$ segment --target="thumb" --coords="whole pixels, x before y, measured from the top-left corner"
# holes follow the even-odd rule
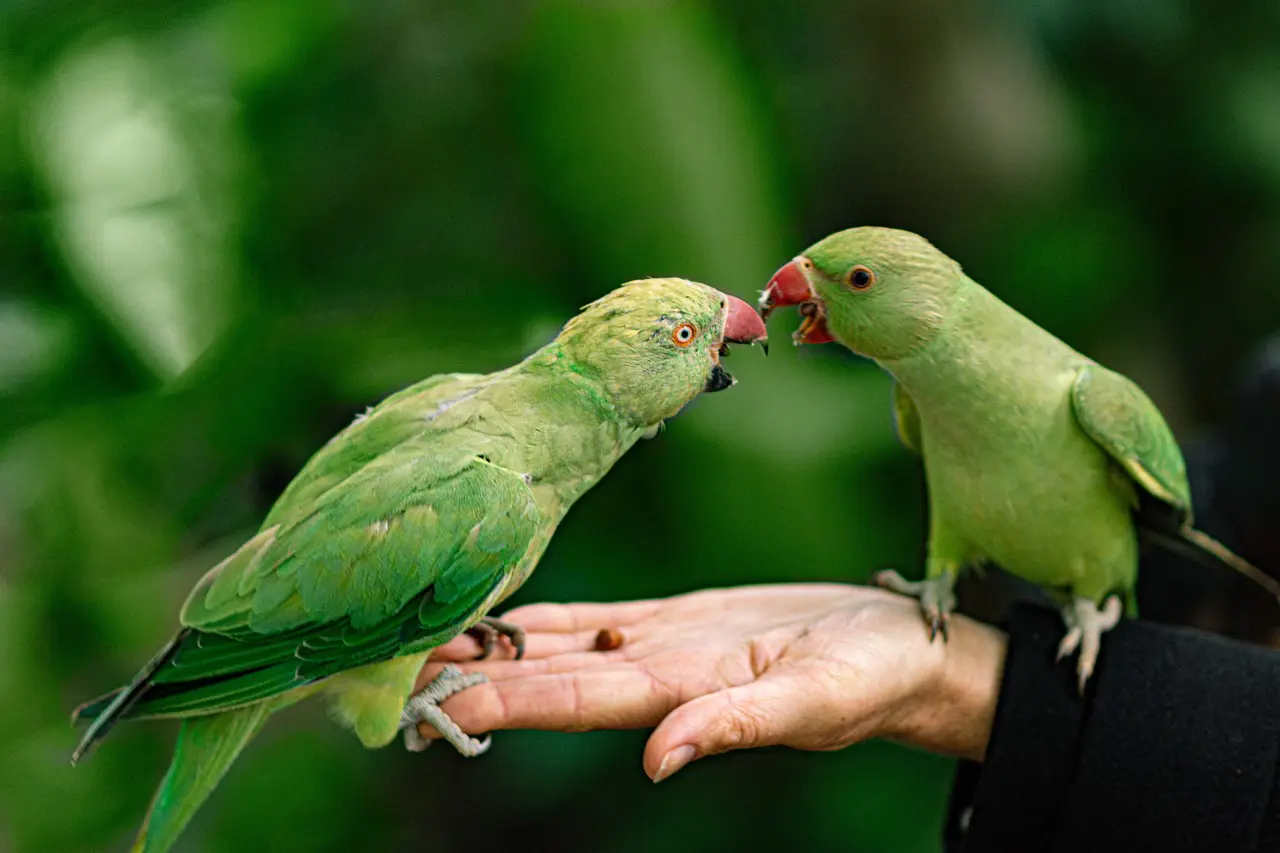
[[[697,758],[732,750],[790,743],[812,725],[804,691],[796,678],[775,678],[764,679],[702,696],[676,708],[659,724],[646,745],[643,762],[646,772],[655,783],[667,778]]]

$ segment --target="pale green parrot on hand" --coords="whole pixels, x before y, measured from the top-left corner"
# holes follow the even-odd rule
[[[631,282],[588,306],[550,343],[510,369],[487,375],[434,376],[389,397],[333,438],[312,458],[271,509],[259,533],[198,581],[181,612],[179,632],[128,685],[78,709],[76,719],[93,721],[72,759],[78,761],[121,718],[184,717],[173,759],[136,841],[135,851],[158,853],[168,848],[269,714],[317,692],[329,694],[337,716],[369,747],[385,746],[403,729],[408,748],[425,748],[416,723],[429,722],[464,755],[478,755],[489,745],[466,736],[438,707],[443,698],[486,679],[448,666],[429,687],[411,698],[412,686],[431,649],[476,626],[529,576],[568,509],[640,438],[649,436],[701,392],[723,390],[734,383],[719,361],[729,342],[764,342],[766,327],[750,305],[707,286],[675,278]],[[494,622],[493,628],[518,635],[518,628]]]
[[[911,583],[892,571],[876,577],[886,587],[918,597],[933,633],[943,632],[955,602],[953,586],[960,570],[989,561],[1049,591],[1059,600],[1068,631],[1059,648],[1059,659],[1079,650],[1077,671],[1081,691],[1094,668],[1102,634],[1120,620],[1121,597],[1131,614],[1136,612],[1134,597],[1140,536],[1204,561],[1226,564],[1277,593],[1277,582],[1193,527],[1190,493],[1181,452],[1159,411],[1133,382],[1083,356],[999,300],[963,273],[959,265],[915,233],[863,226],[839,232],[816,243],[776,272],[762,295],[759,309],[765,315],[776,306],[799,305],[804,319],[795,336],[796,343],[838,342],[878,363],[895,378],[893,406],[902,443],[922,456],[928,485],[930,519],[925,581]]]

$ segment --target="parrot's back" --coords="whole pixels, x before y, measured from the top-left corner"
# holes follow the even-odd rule
[[[527,577],[566,511],[633,445],[702,392],[723,390],[733,383],[719,361],[729,342],[764,342],[765,325],[747,303],[700,283],[668,278],[631,281],[587,305],[552,341],[510,369],[484,376],[459,374],[431,378],[384,400],[321,448],[275,503],[257,534],[197,582],[180,614],[181,631],[126,687],[79,710],[78,718],[93,720],[76,753],[81,758],[119,718],[168,715],[185,719],[177,753],[138,842],[155,853],[165,848],[270,712],[320,689],[331,695],[337,719],[370,748],[385,746],[403,730],[408,749],[422,748],[417,723],[429,723],[463,755],[479,755],[486,745],[464,734],[439,704],[484,677],[447,666],[422,690],[415,687],[430,650],[475,626]],[[488,619],[483,630],[510,635],[520,652],[520,627]]]
[[[328,442],[308,462],[275,503],[259,533],[202,578],[187,601],[181,620],[185,625],[127,685],[76,708],[72,721],[90,724],[72,758],[73,764],[83,759],[120,719],[192,715],[247,704],[301,685],[281,682],[277,685],[266,680],[258,663],[281,659],[293,637],[280,637],[275,645],[240,642],[257,638],[224,636],[214,630],[218,620],[207,615],[200,622],[212,630],[203,631],[189,624],[188,610],[219,577],[242,571],[261,557],[264,547],[274,542],[270,531],[286,521],[313,511],[315,500],[390,448],[424,432],[424,423],[414,416],[421,411],[449,404],[491,378],[487,375],[451,374],[428,378],[387,398],[377,407],[356,418],[355,422]],[[185,648],[190,655],[223,646],[222,659],[203,680],[185,678],[169,681],[166,671]],[[243,699],[229,704],[219,701],[219,695],[246,670],[258,680],[257,690],[237,687]],[[395,412],[378,431],[361,427],[373,413]]]
[[[74,720],[91,723],[72,760],[80,760],[123,718],[184,717],[173,763],[156,795],[135,851],[166,850],[269,714],[333,683],[349,696],[351,681],[328,678],[431,649],[466,629],[521,583],[537,562],[562,514],[639,435],[601,416],[599,396],[557,386],[577,381],[542,372],[518,373],[513,369],[496,374],[436,376],[394,395],[359,418],[316,453],[273,506],[259,532],[197,583],[181,613],[182,629],[128,685],[78,708]]]
[[[457,374],[433,377],[392,396],[358,418],[314,455],[275,503],[258,534],[199,580],[181,611],[182,631],[126,686],[77,708],[74,719],[91,723],[73,759],[79,761],[118,719],[192,716],[239,707],[305,687],[334,674],[443,642],[462,630],[478,604],[491,606],[512,592],[532,569],[564,512],[635,439],[623,427],[581,414],[592,402],[581,395],[543,394],[559,378],[503,373],[487,375]],[[433,562],[433,547],[473,528],[500,537],[490,546],[483,537],[474,543],[485,570],[468,579],[471,595],[442,597],[438,586],[450,578],[424,574],[418,584],[405,566]],[[453,530],[443,507],[454,505],[492,509],[497,515],[470,517],[463,531]],[[349,576],[369,587],[320,587],[328,567],[349,564]],[[401,583],[405,592],[384,604],[388,583]],[[406,552],[388,534],[402,530]],[[379,601],[360,606],[363,595]]]

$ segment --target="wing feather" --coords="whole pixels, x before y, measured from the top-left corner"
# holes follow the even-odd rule
[[[1098,365],[1087,365],[1080,368],[1071,388],[1071,400],[1075,418],[1085,433],[1117,462],[1139,489],[1174,509],[1184,524],[1191,522],[1191,495],[1183,457],[1174,437],[1158,409],[1134,382],[1123,376]]]

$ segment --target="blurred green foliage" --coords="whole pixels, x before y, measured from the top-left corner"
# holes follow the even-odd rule
[[[758,0],[461,3],[333,0],[195,0],[183,3],[7,0],[0,8],[0,853],[123,850],[169,757],[170,725],[124,725],[84,768],[69,768],[71,706],[126,679],[168,633],[188,585],[254,528],[279,490],[328,436],[381,396],[434,371],[499,369],[546,340],[575,308],[630,277],[678,273],[750,297],[774,268],[815,238],[855,223],[895,225],[923,232],[1018,309],[1147,386],[1184,437],[1221,416],[1232,370],[1280,316],[1280,62],[1274,2],[1170,4],[1084,0],[866,0],[787,7]],[[476,845],[590,851],[780,849],[935,850],[952,764],[880,743],[823,756],[768,750],[708,760],[655,789],[638,766],[643,733],[504,734],[484,761],[364,751],[313,707],[283,715],[240,761],[185,840],[185,851],[471,850]],[[616,600],[755,581],[861,579],[877,566],[919,564],[923,513],[921,473],[892,437],[885,376],[832,347],[798,352],[782,345],[789,320],[775,320],[776,355],[736,354],[737,390],[696,404],[657,441],[638,447],[570,516],[520,600]]]

